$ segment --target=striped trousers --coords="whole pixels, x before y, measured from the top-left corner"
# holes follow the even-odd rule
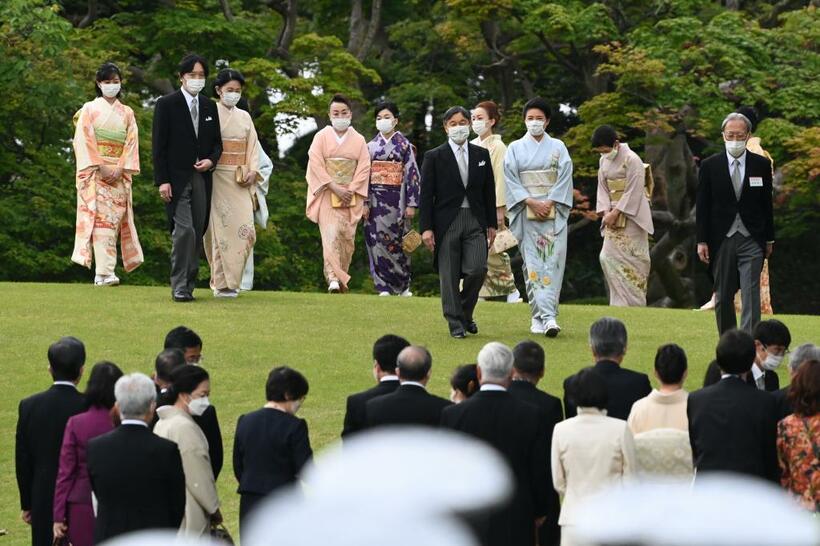
[[[487,264],[488,250],[486,233],[474,216],[470,209],[462,207],[444,235],[438,242],[438,265],[443,313],[451,332],[462,330],[473,320],[473,312],[487,272]],[[459,285],[463,278],[463,283],[460,290]]]

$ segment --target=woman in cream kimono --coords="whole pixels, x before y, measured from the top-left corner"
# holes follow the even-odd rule
[[[510,144],[504,162],[507,207],[511,230],[518,241],[523,258],[523,269],[531,311],[531,333],[556,337],[561,329],[557,322],[558,307],[566,260],[569,215],[573,202],[572,161],[563,142],[545,133],[552,111],[542,98],[534,98],[524,106],[524,116],[528,134]]]
[[[471,143],[488,149],[495,178],[495,186],[498,230],[506,229],[506,204],[504,177],[504,160],[507,148],[500,136],[492,133],[500,121],[500,116],[497,105],[492,101],[482,101],[471,111],[472,130],[478,135]],[[496,253],[490,249],[487,262],[487,274],[479,295],[481,298],[504,297],[508,303],[518,303],[522,301],[521,296],[516,287],[509,256],[506,252]]]
[[[603,218],[601,227],[604,243],[599,257],[606,281],[612,306],[646,306],[646,293],[650,267],[648,236],[654,232],[649,200],[645,190],[645,167],[639,156],[624,143],[620,142],[614,129],[607,125],[597,127],[592,136],[592,148],[601,154],[599,166],[596,212]]]
[[[329,115],[331,124],[316,133],[309,150],[309,158],[306,176],[307,183],[306,216],[313,222],[319,225],[323,250],[323,272],[328,285],[328,292],[335,293],[347,291],[350,278],[348,271],[353,253],[356,228],[363,215],[368,196],[368,187],[370,172],[370,155],[364,137],[350,126],[352,114],[349,100],[341,95],[334,95],[330,102]]]
[[[261,178],[257,171],[259,162],[257,134],[249,113],[235,106],[239,102],[244,81],[242,74],[232,69],[223,69],[218,74],[215,83],[215,90],[220,99],[217,107],[220,123],[223,146],[223,151],[213,175],[213,191],[211,201],[210,220],[204,238],[204,247],[211,269],[210,285],[216,297],[236,298],[239,293],[244,270],[256,239],[254,224],[254,198],[257,183]]]
[[[115,273],[117,257],[116,242],[119,234],[124,269],[130,272],[144,261],[134,222],[131,187],[133,175],[139,172],[138,128],[132,109],[120,103],[121,75],[117,65],[105,62],[96,73],[96,99],[83,105],[74,118],[76,128],[73,143],[76,160],[77,216],[72,261],[89,268],[92,262],[92,251],[96,272],[94,284],[98,286],[112,286],[120,283]]]

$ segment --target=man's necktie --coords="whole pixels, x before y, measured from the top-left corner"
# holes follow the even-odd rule
[[[741,195],[742,189],[742,179],[740,174],[739,163],[739,159],[734,159],[733,163],[733,167],[731,177],[735,194],[737,200],[739,200]]]
[[[464,146],[460,146],[457,150],[457,161],[463,185],[466,187],[468,183],[468,168],[466,159],[465,154]]]
[[[198,101],[196,97],[191,103],[191,107],[190,112],[193,125],[195,133],[198,138],[198,108],[197,110]]]

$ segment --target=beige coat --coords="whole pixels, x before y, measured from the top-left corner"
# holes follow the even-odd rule
[[[577,525],[576,517],[578,506],[584,499],[610,484],[622,482],[626,478],[635,473],[636,461],[633,437],[624,420],[607,417],[603,410],[580,407],[577,416],[557,424],[553,430],[551,464],[554,487],[563,497],[559,521],[560,526]]]
[[[216,512],[220,505],[210,460],[208,442],[202,431],[189,414],[173,406],[164,406],[157,409],[159,419],[153,431],[159,436],[171,440],[177,444],[181,455],[186,484],[186,502],[185,515],[180,528],[180,534],[199,536],[207,532],[210,525],[210,515]]]
[[[627,422],[633,435],[656,429],[667,428],[682,430],[688,432],[687,406],[688,392],[682,389],[673,393],[667,394],[654,390],[646,397],[635,402],[628,417]]]

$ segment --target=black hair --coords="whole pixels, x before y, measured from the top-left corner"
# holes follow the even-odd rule
[[[530,340],[526,340],[517,344],[513,349],[514,361],[514,368],[520,373],[533,376],[537,376],[544,372],[545,366],[545,354],[541,345],[534,341]]]
[[[281,366],[272,369],[268,376],[265,387],[266,395],[266,400],[270,402],[282,402],[298,400],[307,395],[309,390],[309,385],[307,379],[298,371],[286,366]]]
[[[445,111],[443,118],[443,122],[446,124],[454,115],[459,114],[463,115],[469,122],[471,116],[468,110],[461,106],[452,106]]]
[[[687,359],[684,349],[673,343],[663,345],[659,347],[656,353],[654,364],[655,370],[662,383],[670,385],[681,383],[684,375],[687,369]]]
[[[609,125],[602,125],[595,129],[591,138],[591,144],[592,148],[604,147],[613,147],[616,140],[619,140],[617,133],[613,127]]]
[[[774,345],[780,345],[788,349],[791,342],[791,336],[788,327],[782,322],[776,319],[771,319],[758,322],[753,331],[753,339],[759,341],[765,346]]]
[[[86,353],[84,345],[79,339],[71,336],[61,338],[49,346],[47,354],[53,378],[56,381],[76,381],[79,377],[86,358]]]
[[[87,408],[96,407],[110,409],[114,406],[115,400],[114,388],[118,379],[123,376],[123,372],[116,364],[106,361],[101,361],[94,365],[89,376],[84,395]]]
[[[389,373],[394,373],[397,365],[398,354],[406,347],[410,345],[409,341],[399,336],[391,334],[388,334],[381,337],[374,343],[373,350],[373,358],[377,363],[380,369]]]
[[[704,376],[703,387],[707,387],[716,383],[720,381],[722,373],[717,361],[718,360],[712,360],[708,366]]]
[[[754,132],[758,126],[759,120],[757,109],[751,106],[740,106],[735,112],[742,114],[748,119],[751,124],[751,128],[750,132]]]
[[[394,102],[386,100],[382,100],[375,105],[374,118],[377,117],[380,112],[385,109],[391,112],[394,117],[398,119],[400,117],[399,112],[399,108]]]
[[[749,371],[754,362],[756,353],[753,337],[744,331],[733,329],[725,332],[721,336],[716,348],[716,359],[720,368],[724,373],[731,374],[741,374]]]
[[[238,81],[244,89],[245,83],[245,78],[239,71],[229,68],[225,68],[219,71],[214,82],[214,92],[216,88],[224,85],[231,81]]]
[[[209,74],[208,62],[206,58],[195,53],[189,53],[180,60],[177,70],[179,77],[182,77],[184,74],[192,72],[196,64],[200,63],[203,67],[205,78],[207,78]]]
[[[575,376],[572,388],[574,400],[577,407],[594,407],[600,409],[606,409],[609,399],[609,395],[606,382],[602,375],[592,367],[587,367],[578,372]]]
[[[464,364],[455,369],[449,383],[453,389],[462,393],[468,397],[475,393],[478,389],[477,364]]]
[[[339,103],[344,104],[350,109],[352,109],[352,105],[349,99],[345,96],[341,94],[334,94],[331,99],[329,103],[329,108],[334,103]]]
[[[177,348],[183,350],[194,347],[201,347],[203,344],[201,338],[192,330],[184,326],[178,326],[170,331],[166,336],[164,343],[164,349]]]
[[[529,110],[533,109],[537,109],[542,111],[548,121],[551,117],[551,109],[548,104],[543,98],[539,97],[534,98],[529,100],[525,105],[523,109],[523,117],[527,117],[526,116]]]
[[[414,347],[413,349],[403,352],[404,356],[400,354],[397,360],[397,366],[402,380],[413,381],[419,381],[424,379],[429,373],[432,367],[432,357],[429,351],[423,347]]]
[[[96,83],[111,79],[115,74],[122,81],[123,78],[120,70],[117,65],[111,62],[104,62],[99,68],[96,73],[95,78]],[[95,84],[95,92],[98,97],[102,96],[102,92],[99,86]],[[122,92],[121,91],[115,96],[119,98]]]
[[[171,386],[168,391],[170,395],[169,401],[174,404],[181,393],[190,394],[204,381],[209,380],[209,374],[204,368],[197,366],[188,365],[175,368],[170,374]]]
[[[155,368],[156,378],[166,383],[171,382],[171,373],[178,367],[186,365],[184,351],[179,348],[165,349],[158,354],[155,360]]]

